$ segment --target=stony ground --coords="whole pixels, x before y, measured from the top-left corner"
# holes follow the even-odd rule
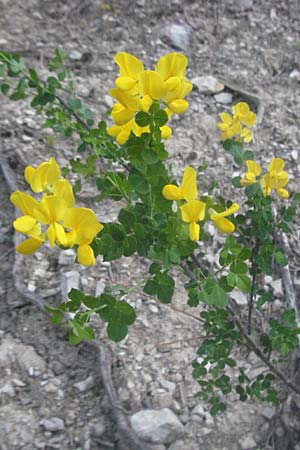
[[[298,189],[300,172],[299,151],[300,133],[298,125],[300,100],[300,5],[298,1],[252,0],[211,1],[113,0],[102,1],[90,0],[78,1],[0,0],[0,49],[19,52],[29,64],[46,74],[46,63],[58,45],[69,55],[68,64],[76,75],[81,96],[99,118],[112,105],[107,93],[117,73],[112,58],[117,51],[133,52],[150,67],[163,54],[176,50],[184,52],[189,58],[188,78],[213,75],[225,83],[227,96],[220,97],[195,89],[190,96],[190,108],[186,114],[173,122],[174,137],[168,143],[173,173],[179,175],[186,164],[198,165],[203,159],[209,167],[202,183],[215,176],[221,180],[218,189],[223,190],[237,169],[220,148],[216,124],[219,112],[227,108],[246,91],[253,96],[259,96],[264,109],[262,120],[257,128],[254,148],[261,162],[268,162],[272,156],[284,156],[291,178],[290,191]],[[95,355],[84,345],[72,349],[66,342],[64,330],[52,326],[50,322],[37,308],[27,304],[15,290],[12,272],[14,254],[12,222],[14,211],[8,200],[9,190],[1,177],[0,242],[0,287],[2,302],[0,306],[0,450],[70,449],[97,450],[117,449],[119,444],[108,400],[103,391],[95,363]],[[156,450],[212,450],[269,449],[266,440],[274,410],[269,406],[233,403],[226,414],[216,419],[210,418],[205,407],[194,397],[197,387],[191,377],[190,367],[201,331],[196,321],[176,310],[185,310],[186,297],[182,286],[185,280],[180,275],[173,310],[137,292],[129,299],[138,311],[138,319],[125,342],[118,345],[110,344],[114,355],[113,375],[123,407],[135,412],[145,409],[167,409],[175,414],[171,443],[158,445]],[[21,269],[27,288],[42,295],[46,302],[56,302],[71,284],[91,293],[101,292],[105,284],[127,283],[131,286],[138,281],[146,270],[144,262],[134,258],[122,260],[120,264],[98,262],[93,269],[74,268],[72,252],[54,253],[46,248],[22,262]],[[54,142],[37,123],[27,101],[14,103],[1,96],[0,121],[0,154],[14,170],[22,187],[21,175],[25,164],[41,161],[52,155],[64,164],[73,152],[72,143]],[[95,204],[92,200],[93,188],[90,184],[81,195],[82,203],[97,210],[100,220],[111,220],[118,211],[109,204]],[[298,232],[293,239],[295,277],[299,259]],[[279,280],[269,280],[279,301],[283,295]],[[259,364],[250,358],[247,362],[249,373],[253,375]],[[100,338],[106,339],[101,324],[96,324]],[[277,428],[277,436],[284,436],[284,429]]]

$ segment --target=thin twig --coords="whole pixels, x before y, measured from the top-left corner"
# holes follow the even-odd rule
[[[251,259],[252,273],[253,271],[252,278],[251,287],[249,300],[248,305],[248,312],[247,327],[247,331],[250,336],[251,334],[251,326],[252,314],[254,299],[254,294],[256,279],[257,274],[257,270],[256,261],[255,261],[259,248],[259,240],[257,239],[251,255]]]

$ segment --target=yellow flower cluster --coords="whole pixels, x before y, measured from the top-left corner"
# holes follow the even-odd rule
[[[87,208],[73,208],[75,201],[71,184],[61,177],[61,171],[56,161],[52,157],[47,161],[42,163],[36,168],[30,166],[26,167],[24,177],[34,193],[44,193],[40,201],[28,194],[20,191],[13,192],[10,197],[11,202],[24,214],[13,222],[16,231],[29,237],[17,246],[17,251],[24,254],[33,254],[47,239],[53,248],[56,244],[68,248],[77,245],[77,261],[84,266],[94,265],[95,261],[93,250],[90,245],[97,234],[103,229],[103,225],[99,223],[94,212]]]
[[[178,114],[184,113],[188,107],[188,103],[185,98],[192,88],[192,83],[186,80],[185,75],[188,60],[184,55],[174,52],[161,57],[155,67],[155,70],[145,70],[142,62],[134,56],[125,52],[116,53],[114,60],[120,69],[120,75],[115,81],[115,88],[110,90],[110,95],[118,102],[112,107],[111,115],[115,124],[107,129],[108,133],[115,138],[119,144],[124,144],[128,139],[132,131],[137,137],[145,132],[149,132],[149,126],[145,127],[139,127],[134,120],[135,114],[139,111],[148,112],[154,101],[161,102],[164,106],[169,119],[173,113]],[[161,129],[161,134],[163,139],[168,139],[172,132],[171,128],[165,125]]]
[[[289,192],[284,188],[289,180],[287,172],[283,170],[285,165],[284,161],[280,158],[273,158],[267,168],[268,173],[264,174],[261,178],[259,178],[262,170],[260,165],[256,162],[251,160],[247,160],[246,163],[248,170],[241,179],[240,182],[242,186],[247,186],[257,182],[259,180],[262,190],[264,197],[269,196],[274,189],[276,194],[283,199],[287,199],[289,196]]]
[[[196,179],[196,171],[191,167],[185,167],[182,181],[179,187],[171,184],[164,186],[162,193],[167,200],[184,200],[187,202],[180,206],[182,219],[184,222],[189,223],[189,235],[191,240],[195,241],[199,240],[200,232],[200,225],[197,223],[205,219],[206,203],[196,199],[198,195]],[[222,212],[216,212],[213,208],[209,208],[208,213],[210,218],[219,230],[224,233],[232,233],[235,228],[233,223],[225,218],[235,213],[239,208],[239,204],[233,203],[230,208]]]
[[[228,113],[224,112],[220,114],[221,122],[218,123],[217,126],[221,131],[221,140],[232,139],[241,140],[247,143],[251,142],[253,138],[252,132],[250,129],[255,125],[256,121],[256,114],[251,111],[247,103],[243,102],[240,102],[235,105],[232,108],[233,115]]]

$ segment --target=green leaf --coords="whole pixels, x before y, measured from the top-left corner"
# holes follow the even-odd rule
[[[282,267],[287,265],[288,264],[288,260],[284,254],[283,250],[279,250],[275,252],[275,261],[277,265],[282,266]]]
[[[158,284],[153,280],[151,279],[147,281],[143,289],[143,293],[144,292],[148,295],[155,296],[157,294],[158,290]]]
[[[242,143],[232,140],[227,140],[223,142],[223,146],[225,150],[229,152],[234,158],[235,163],[238,165],[243,165],[244,161],[243,154],[243,147]]]
[[[128,333],[128,327],[125,325],[113,322],[110,322],[107,326],[107,333],[109,338],[111,339],[115,342],[119,342],[125,338]]]
[[[145,127],[150,124],[151,120],[151,118],[150,114],[146,112],[141,111],[136,114],[135,119],[136,124],[141,127]]]
[[[160,110],[156,112],[154,116],[154,120],[159,127],[160,127],[164,126],[167,122],[168,121],[168,117],[167,113],[163,110]]]
[[[1,91],[3,95],[6,95],[9,90],[10,86],[10,85],[6,83],[2,83],[4,84],[1,84]]]
[[[175,284],[175,283],[172,277],[166,273],[158,273],[156,276],[157,281],[158,285],[158,289],[157,296],[159,300],[163,303],[170,303],[173,295]]]
[[[72,288],[68,294],[69,299],[73,301],[78,303],[80,307],[81,302],[84,300],[85,296],[82,292],[74,288]]]
[[[128,179],[130,184],[135,192],[138,194],[147,194],[149,191],[149,185],[147,181],[142,175],[136,174],[130,174]]]
[[[228,299],[225,291],[217,284],[215,284],[210,295],[212,303],[212,304],[222,308],[227,306],[228,304]]]
[[[239,176],[237,176],[233,178],[232,179],[231,181],[233,186],[237,188],[242,188],[243,186],[241,184],[241,177]]]

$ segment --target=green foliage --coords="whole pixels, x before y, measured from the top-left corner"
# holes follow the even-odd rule
[[[232,185],[238,189],[241,207],[238,215],[226,217],[235,227],[235,232],[227,237],[224,244],[215,246],[207,232],[212,207],[216,212],[224,212],[233,202],[215,194],[218,180],[201,177],[201,191],[207,193],[200,199],[207,204],[205,216],[201,223],[200,244],[190,239],[189,224],[183,221],[180,207],[186,200],[178,200],[176,209],[162,194],[163,187],[172,183],[180,187],[178,176],[173,182],[166,160],[169,156],[161,139],[161,129],[169,120],[158,100],[154,100],[148,112],[138,111],[135,116],[136,123],[147,130],[140,136],[131,135],[125,144],[120,145],[108,134],[105,121],[94,124],[92,112],[77,95],[75,77],[66,65],[66,55],[58,48],[48,65],[51,75],[43,80],[33,68],[28,68],[20,55],[0,52],[0,92],[14,101],[30,98],[32,108],[44,118],[43,128],[49,128],[62,139],[74,137],[77,143],[74,156],[63,170],[64,176],[71,172],[78,175],[73,190],[77,192],[86,178],[94,178],[99,192],[95,199],[119,202],[118,219],[114,222],[105,222],[104,228],[90,244],[96,256],[101,254],[105,262],[135,255],[145,258],[150,264],[149,273],[139,285],[147,295],[155,296],[162,303],[171,303],[175,287],[174,273],[181,271],[190,279],[185,285],[188,296],[188,305],[197,309],[205,335],[197,351],[197,359],[193,364],[193,375],[200,387],[198,396],[209,403],[211,415],[225,411],[224,397],[235,391],[242,402],[250,398],[278,403],[273,374],[264,372],[250,380],[243,367],[237,367],[236,354],[246,348],[247,352],[256,346],[267,355],[272,355],[274,363],[286,361],[299,344],[300,328],[295,319],[294,311],[287,311],[274,317],[267,316],[265,305],[274,301],[273,296],[262,283],[264,275],[272,275],[276,266],[284,267],[289,262],[275,238],[280,230],[288,234],[298,213],[300,194],[295,194],[281,206],[275,216],[272,195],[264,197],[259,180],[243,188],[240,175],[232,179]],[[108,337],[117,343],[125,338],[136,317],[135,311],[124,299],[132,290],[126,286],[117,291],[107,288],[100,297],[89,296],[75,289],[70,290],[68,301],[47,309],[54,324],[65,323],[68,327],[70,345],[96,338],[89,319],[96,314],[105,324]],[[225,150],[231,154],[236,165],[241,166],[254,157],[252,150],[245,150],[242,142],[227,139],[223,144]],[[235,289],[247,294],[248,305],[238,310],[229,293]],[[266,329],[257,331],[254,337],[250,332],[257,313],[265,319]],[[209,244],[219,252],[217,267],[213,268],[206,249]],[[242,332],[235,327],[237,317],[246,326],[244,331],[254,344],[250,345]],[[198,172],[205,172],[207,165],[203,160],[198,166]]]

